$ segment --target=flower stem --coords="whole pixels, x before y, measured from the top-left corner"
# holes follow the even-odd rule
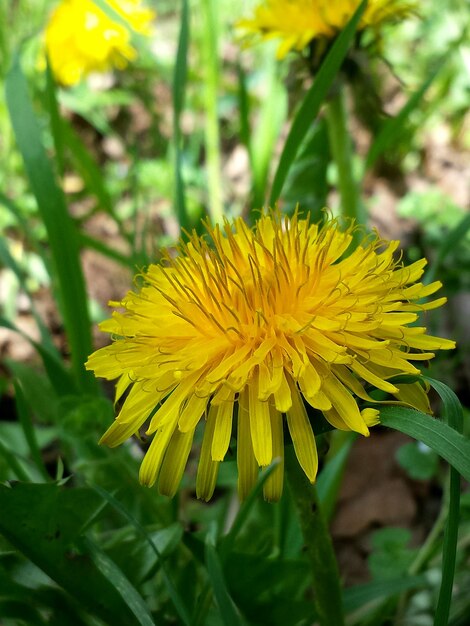
[[[352,144],[347,124],[347,114],[344,96],[344,90],[340,87],[331,97],[326,108],[326,118],[331,152],[337,168],[338,185],[341,201],[341,212],[343,216],[354,219],[359,224],[364,224],[366,220],[365,211],[360,197],[358,185],[354,177]]]
[[[306,547],[306,553],[310,561],[313,585],[315,606],[319,622],[323,626],[343,626],[344,620],[339,573],[332,542],[325,519],[322,513],[315,488],[307,479],[299,464],[292,446],[286,446],[286,456],[285,461],[288,481],[298,513],[301,528]]]

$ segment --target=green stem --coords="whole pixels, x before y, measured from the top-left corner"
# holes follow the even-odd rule
[[[208,188],[209,197],[208,204],[208,212],[213,223],[221,223],[224,215],[221,177],[220,144],[218,110],[217,106],[219,77],[218,46],[217,38],[218,26],[216,16],[216,6],[213,0],[202,0],[203,22],[203,52],[205,72],[205,109],[206,113],[205,134],[205,140],[207,164]]]
[[[342,596],[338,568],[332,542],[325,519],[322,513],[315,488],[307,479],[299,464],[292,446],[287,446],[285,460],[288,483],[298,512],[299,520],[306,548],[306,553],[310,561],[314,593],[314,601],[319,623],[323,626],[344,626],[344,617],[342,607]]]
[[[347,114],[343,91],[340,87],[331,97],[326,108],[326,118],[331,152],[337,168],[338,185],[341,201],[341,214],[346,217],[354,219],[359,224],[366,223],[366,217],[359,193],[359,188],[353,174],[353,155],[352,144],[347,124]]]

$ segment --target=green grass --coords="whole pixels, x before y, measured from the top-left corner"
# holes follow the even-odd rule
[[[369,626],[399,623],[462,626],[470,620],[470,603],[467,597],[470,517],[466,485],[470,480],[470,410],[453,393],[465,391],[465,328],[457,302],[468,287],[466,270],[470,257],[469,220],[464,207],[426,178],[429,137],[436,128],[448,131],[452,148],[461,156],[470,139],[464,122],[469,85],[462,60],[468,56],[468,19],[463,1],[450,0],[445,17],[437,0],[423,3],[422,17],[386,28],[381,51],[403,83],[396,81],[377,55],[366,65],[367,81],[399,96],[395,116],[376,111],[379,127],[373,135],[359,127],[352,100],[359,90],[347,87],[348,66],[363,5],[326,54],[313,80],[305,60],[293,55],[279,63],[273,43],[245,48],[233,24],[258,3],[198,0],[160,1],[154,39],[137,39],[138,57],[127,69],[65,90],[37,66],[40,37],[51,3],[35,0],[0,3],[0,84],[6,96],[0,103],[0,331],[9,333],[0,370],[0,615],[5,626],[76,624],[82,626],[171,624],[305,626],[314,622]],[[208,504],[196,500],[194,490],[200,431],[196,430],[195,449],[177,495],[172,501],[137,483],[143,445],[136,439],[111,450],[97,444],[114,417],[111,385],[102,386],[83,368],[98,336],[89,292],[104,279],[117,299],[125,295],[119,279],[159,260],[164,246],[172,247],[181,230],[199,229],[202,215],[216,222],[239,215],[252,222],[261,208],[269,204],[291,213],[297,204],[319,221],[323,207],[340,193],[339,213],[347,215],[346,204],[367,210],[374,200],[365,194],[379,178],[392,189],[412,174],[430,186],[423,190],[405,185],[399,207],[417,220],[414,241],[403,249],[404,259],[431,258],[424,282],[443,281],[450,305],[426,314],[425,323],[440,335],[449,327],[458,350],[434,361],[428,381],[437,393],[434,417],[400,405],[381,409],[381,427],[404,432],[440,456],[422,487],[440,509],[424,521],[430,535],[411,547],[406,529],[385,528],[370,544],[368,583],[343,587],[329,544],[328,528],[334,518],[356,436],[333,431],[330,424],[311,413],[322,461],[315,495],[294,476],[278,504],[264,503],[261,494],[275,463],[265,470],[243,504],[237,503],[236,439],[219,471],[215,497]],[[342,126],[326,109],[340,83],[345,105]],[[414,474],[412,453],[393,472]],[[11,358],[10,350],[24,344],[27,357]],[[35,259],[45,278],[32,271]]]

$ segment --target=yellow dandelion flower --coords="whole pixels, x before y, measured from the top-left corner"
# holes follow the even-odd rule
[[[206,224],[209,239],[193,234],[187,243],[180,242],[177,256],[167,253],[162,264],[150,266],[142,276],[144,283],[137,292],[128,292],[110,319],[101,324],[101,329],[112,334],[114,343],[93,353],[86,367],[107,380],[117,378],[116,401],[129,391],[116,419],[100,441],[112,447],[121,444],[144,425],[151,442],[141,465],[140,481],[151,487],[158,479],[160,492],[172,496],[178,488],[192,445],[195,429],[201,421],[205,424],[196,483],[197,497],[209,499],[214,491],[219,463],[225,458],[236,423],[239,496],[244,499],[255,483],[260,467],[267,467],[277,457],[280,461],[265,485],[265,498],[276,501],[282,493],[285,422],[299,462],[310,481],[315,481],[318,463],[314,434],[305,405],[309,404],[334,427],[369,435],[369,426],[379,422],[377,409],[358,409],[358,398],[373,402],[365,386],[383,390],[415,408],[430,411],[426,395],[419,383],[395,385],[389,379],[398,374],[421,374],[413,362],[432,359],[434,350],[454,348],[455,342],[427,335],[424,326],[412,326],[420,312],[443,305],[445,298],[419,303],[442,287],[440,282],[425,285],[419,281],[426,263],[424,259],[407,266],[393,258],[400,242],[385,242],[376,235],[366,236],[360,246],[353,246],[353,225],[343,230],[335,219],[318,226],[296,213],[290,220],[276,211],[260,217],[252,230],[240,219],[213,228]]]
[[[262,4],[257,7],[252,18],[241,20],[237,26],[245,30],[247,34],[254,34],[266,40],[271,39],[281,39],[278,51],[278,58],[283,58],[291,50],[301,51],[313,40],[319,38],[332,39],[347,24],[360,4],[360,0],[265,0]],[[359,31],[369,27],[379,27],[385,22],[398,20],[409,14],[415,6],[415,2],[408,2],[404,0],[369,0],[368,4],[359,25]]]
[[[109,7],[121,17],[125,24],[112,19],[91,0],[62,0],[53,12],[45,30],[45,47],[54,75],[59,82],[65,85],[73,85],[92,72],[106,71],[114,67],[120,69],[126,68],[128,62],[135,59],[137,53],[131,42],[131,31],[143,35],[149,35],[151,31],[151,23],[155,16],[153,11],[142,6],[141,0],[105,0]]]

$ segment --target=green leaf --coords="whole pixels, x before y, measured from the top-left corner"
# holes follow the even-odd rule
[[[338,433],[343,439],[339,449],[333,457],[328,461],[319,474],[316,485],[319,500],[326,520],[330,521],[334,512],[335,505],[345,467],[353,444],[356,438],[356,433]]]
[[[448,57],[447,53],[429,74],[417,91],[413,93],[406,103],[395,117],[389,119],[383,126],[371,145],[367,154],[364,167],[364,172],[371,168],[381,154],[392,145],[402,135],[402,130],[410,115],[419,104],[442,68]]]
[[[43,145],[40,131],[28,92],[28,87],[17,56],[6,80],[6,98],[11,120],[18,145],[24,161],[26,171],[43,220],[46,227],[60,293],[60,303],[70,348],[74,375],[81,389],[85,391],[97,391],[97,384],[92,375],[86,371],[83,365],[91,351],[92,345],[90,324],[87,307],[87,297],[80,263],[78,243],[74,224],[68,213],[64,195],[56,183],[52,169]]]
[[[222,621],[225,626],[242,626],[245,622],[240,615],[237,608],[230,595],[227,588],[224,575],[219,557],[213,544],[211,543],[209,533],[206,540],[205,556],[209,578],[212,584],[213,592],[220,610]]]
[[[62,121],[59,109],[56,92],[56,85],[50,64],[49,59],[47,59],[46,80],[46,100],[50,118],[50,124],[55,150],[55,160],[59,176],[63,177],[65,170],[65,163],[64,159],[65,143],[63,133]]]
[[[239,533],[243,527],[254,505],[257,501],[265,483],[280,461],[275,460],[259,476],[256,484],[246,499],[241,505],[239,510],[228,533],[223,538],[221,544],[221,557],[224,562],[229,557]]]
[[[274,178],[270,196],[270,206],[274,206],[280,196],[290,168],[305,137],[323,102],[326,98],[352,42],[359,22],[367,5],[367,0],[363,0],[347,25],[338,37],[321,66],[312,86],[306,95],[294,119],[285,143]]]
[[[75,489],[60,487],[56,484],[26,484],[18,483],[9,487],[0,484],[0,532],[21,552],[76,599],[85,609],[109,624],[120,626],[129,626],[136,623],[134,615],[113,585],[96,566],[89,554],[81,549],[80,539],[84,529],[99,513],[103,507],[103,502],[92,490],[83,488]]]
[[[394,579],[405,575],[414,558],[416,550],[412,550],[407,547],[411,539],[411,533],[407,528],[391,527],[387,527],[374,532],[371,539],[371,543],[373,550],[368,560],[368,565],[373,578],[376,579]]]
[[[455,250],[459,243],[466,235],[470,228],[470,215],[466,215],[462,219],[446,236],[442,238],[437,254],[425,276],[424,281],[427,284],[433,282],[443,262],[449,253]]]
[[[177,589],[169,575],[161,554],[162,546],[158,547],[157,544],[152,537],[142,525],[113,495],[97,485],[92,485],[93,490],[102,498],[108,502],[113,508],[124,516],[147,542],[150,548],[154,553],[161,568],[164,582],[167,588],[170,597],[183,623],[189,626],[191,623],[188,610]]]
[[[79,240],[81,248],[89,248],[94,250],[120,264],[127,268],[135,269],[131,258],[122,254],[99,240],[91,236],[84,233],[79,233]]]
[[[80,138],[74,130],[70,123],[65,120],[61,120],[61,128],[63,139],[71,155],[75,168],[82,178],[88,190],[95,196],[98,201],[99,207],[114,218],[113,205],[109,192],[106,187],[101,170],[91,155],[84,146]]]
[[[324,120],[318,120],[308,132],[295,160],[292,165],[285,184],[283,194],[283,210],[287,213],[292,213],[297,205],[309,211],[313,222],[321,220],[321,211],[326,206],[328,189],[327,174],[329,151],[329,144],[326,124]]]
[[[380,424],[404,433],[422,442],[431,448],[457,470],[466,480],[470,482],[470,441],[443,422],[416,410],[395,406],[380,408]]]
[[[387,598],[415,588],[428,586],[429,584],[425,576],[412,576],[410,577],[403,577],[382,581],[377,581],[352,587],[344,590],[343,595],[343,604],[346,612],[350,613],[359,609],[369,603]]]
[[[32,420],[31,409],[21,385],[14,381],[15,396],[15,400],[18,418],[23,429],[24,435],[29,447],[31,457],[37,468],[40,474],[46,481],[50,479],[42,458],[41,451],[36,436],[36,432]]]
[[[265,94],[257,112],[257,122],[251,133],[248,146],[253,182],[252,214],[256,215],[259,210],[265,205],[268,189],[267,182],[271,168],[273,152],[287,114],[287,93],[279,75],[279,65],[272,50],[266,50],[265,70],[266,81]]]
[[[0,316],[0,326],[7,328],[19,334],[31,343],[41,357],[50,382],[53,386],[54,390],[57,395],[65,395],[75,393],[77,390],[73,380],[69,373],[65,368],[63,362],[42,345],[36,342],[18,328],[10,321]],[[11,362],[11,368],[13,368],[13,362]],[[20,367],[24,364],[17,364]]]
[[[452,602],[453,585],[455,573],[457,544],[458,538],[460,512],[461,482],[459,469],[450,468],[450,477],[448,511],[445,529],[444,528],[442,575],[441,583],[434,622],[434,626],[447,626]],[[455,393],[445,384],[426,376],[425,378],[438,393],[443,403],[445,417],[450,427],[461,433],[463,429],[463,413],[461,405]]]
[[[120,569],[92,540],[87,537],[83,540],[92,559],[97,568],[109,582],[113,584],[115,590],[119,593],[123,600],[135,616],[137,623],[143,626],[155,626],[154,622],[150,614],[149,609],[140,595]]]
[[[419,480],[429,480],[436,475],[438,467],[438,456],[434,451],[415,442],[410,442],[403,445],[397,450],[396,457],[399,464],[407,473],[412,479]]]
[[[178,44],[176,62],[174,70],[172,94],[173,98],[173,132],[175,157],[175,205],[176,213],[181,228],[190,229],[189,217],[187,211],[185,195],[185,187],[183,175],[182,143],[181,116],[184,108],[187,77],[187,62],[190,34],[189,9],[188,0],[182,0],[181,26]]]
[[[0,238],[0,263],[5,267],[9,268],[15,275],[22,289],[28,298],[31,311],[41,335],[41,343],[53,354],[58,355],[57,351],[53,343],[50,332],[44,323],[40,315],[38,314],[34,300],[28,288],[28,286],[25,273],[12,256],[7,245],[6,239]]]

